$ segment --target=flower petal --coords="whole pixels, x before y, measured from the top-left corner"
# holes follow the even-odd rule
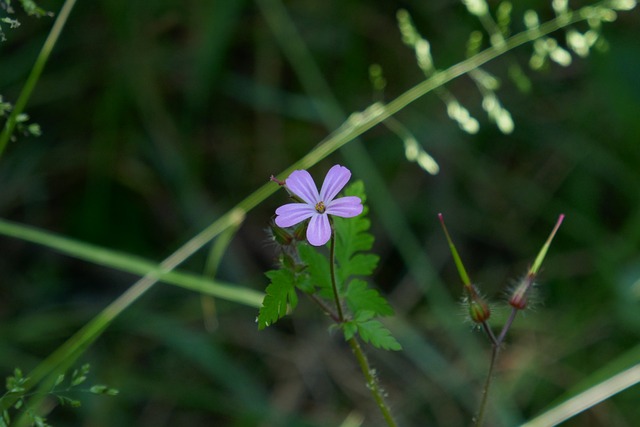
[[[320,193],[320,199],[326,204],[332,200],[343,188],[349,180],[351,176],[350,170],[343,166],[339,165],[334,165],[328,172],[322,185]]]
[[[278,227],[289,227],[297,224],[311,217],[318,212],[313,207],[304,203],[292,203],[290,204],[286,204],[276,209],[276,215],[275,222]]]
[[[310,174],[305,170],[296,170],[290,174],[288,178],[285,181],[286,185],[290,191],[310,205],[315,206],[320,200],[316,185]]]
[[[354,217],[362,213],[363,209],[362,201],[359,197],[355,196],[348,196],[340,198],[331,201],[325,212],[328,214],[347,218]]]
[[[307,239],[310,244],[314,246],[322,246],[326,244],[330,238],[331,234],[331,227],[328,218],[327,214],[319,214],[312,217],[307,228]]]

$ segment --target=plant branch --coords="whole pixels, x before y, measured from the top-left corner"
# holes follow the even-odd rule
[[[384,393],[381,389],[375,373],[371,368],[369,362],[358,341],[354,336],[348,342],[359,364],[367,383],[367,387],[370,391],[380,411],[389,427],[396,427],[397,425],[393,417],[389,408],[384,399]]]
[[[331,229],[330,252],[330,274],[334,297],[335,302],[338,316],[339,323],[343,323],[345,319],[342,308],[342,304],[340,298],[336,280],[335,267],[335,232],[331,224],[332,230]]]
[[[490,362],[489,371],[486,379],[484,385],[482,393],[482,398],[479,409],[474,425],[477,427],[479,427],[483,425],[488,399],[489,391],[492,380],[494,370],[500,347],[501,346],[493,344],[492,349],[492,353]]]

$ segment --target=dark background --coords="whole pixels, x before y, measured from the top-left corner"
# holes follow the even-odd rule
[[[561,212],[567,216],[544,262],[536,307],[517,319],[498,363],[490,425],[514,425],[539,413],[577,387],[585,388],[637,361],[640,326],[640,77],[640,15],[637,9],[602,27],[608,50],[577,59],[566,69],[552,63],[543,73],[527,69],[531,46],[521,47],[485,67],[503,82],[498,96],[515,120],[515,132],[504,136],[485,118],[479,93],[466,76],[446,86],[482,124],[478,135],[466,135],[447,116],[445,105],[431,93],[396,115],[441,165],[441,173],[432,177],[405,159],[402,140],[380,125],[310,170],[319,181],[333,163],[345,164],[367,186],[377,252],[382,258],[374,282],[388,296],[398,315],[386,323],[405,347],[403,352],[368,351],[402,426],[468,425],[488,366],[490,345],[464,320],[460,282],[436,216],[442,211],[471,277],[496,304],[492,320],[497,330],[505,321],[504,290],[525,273]],[[32,120],[40,124],[43,136],[18,138],[0,158],[0,215],[4,218],[159,261],[274,175],[295,162],[338,126],[324,119],[299,70],[309,70],[305,57],[282,54],[298,41],[292,37],[279,40],[267,17],[279,11],[274,1],[100,1],[78,1],[26,109]],[[348,417],[365,417],[364,426],[381,423],[350,351],[338,335],[327,333],[328,321],[305,299],[294,315],[258,333],[255,309],[217,300],[213,328],[205,328],[200,295],[159,284],[119,318],[80,360],[92,364],[91,381],[119,388],[117,398],[80,394],[82,409],[56,409],[48,418],[55,426],[338,426]],[[423,79],[412,51],[402,43],[394,14],[405,7],[431,45],[437,67],[444,68],[464,59],[468,34],[482,27],[457,1],[285,1],[286,10],[325,81],[306,73],[334,117],[366,108],[375,99],[368,76],[369,64],[381,64],[388,82],[384,98],[391,100]],[[0,236],[0,365],[7,376],[17,365],[27,372],[135,281],[133,276],[72,259],[23,241]],[[218,278],[263,291],[276,254],[264,231],[274,211],[287,198],[280,192],[251,211],[223,259]],[[6,31],[8,40],[0,45],[0,94],[14,103],[54,19],[28,17],[18,12],[22,27]],[[640,416],[636,386],[566,423],[573,426],[632,426]],[[543,20],[554,17],[549,2],[532,0],[515,4],[513,32],[521,31],[524,9],[535,8]],[[533,82],[529,93],[520,92],[507,76],[507,67],[518,62]],[[201,274],[207,250],[188,260],[184,268]],[[57,11],[61,2],[41,2],[47,10]]]

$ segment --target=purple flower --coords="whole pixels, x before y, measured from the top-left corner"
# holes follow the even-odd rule
[[[292,203],[281,206],[276,211],[275,223],[280,227],[290,227],[310,218],[307,230],[307,239],[310,244],[316,246],[321,246],[327,243],[331,236],[331,226],[327,215],[333,215],[347,218],[354,217],[362,213],[363,207],[361,199],[355,196],[349,196],[335,199],[336,195],[340,192],[352,176],[350,170],[340,165],[335,165],[328,171],[319,194],[312,176],[305,170],[295,170],[285,181],[288,190],[304,202],[302,203]]]

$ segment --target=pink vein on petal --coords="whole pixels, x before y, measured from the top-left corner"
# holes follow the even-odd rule
[[[363,209],[363,206],[360,198],[356,196],[347,196],[345,197],[339,198],[332,201],[326,209],[326,213],[328,214],[347,218],[354,217],[362,213]]]
[[[307,230],[307,239],[310,244],[314,246],[321,246],[327,243],[330,238],[331,234],[331,227],[328,218],[327,214],[319,214],[312,217],[309,223]]]
[[[275,212],[277,216],[275,219],[275,223],[280,227],[289,227],[297,224],[311,217],[317,213],[313,206],[303,203],[291,203],[279,207]]]
[[[309,173],[305,170],[296,170],[290,174],[290,175],[285,181],[288,189],[307,203],[314,206],[319,200],[319,196],[317,188],[313,179]]]
[[[351,172],[347,168],[340,165],[334,165],[327,173],[320,192],[320,198],[326,203],[331,201],[344,187],[351,177]]]

